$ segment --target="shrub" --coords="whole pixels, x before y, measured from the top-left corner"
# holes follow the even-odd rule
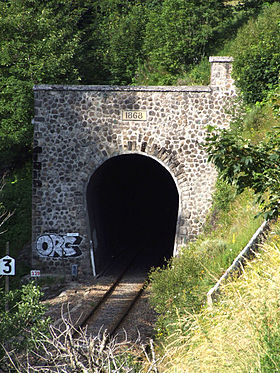
[[[242,192],[247,188],[251,188],[258,197],[258,201],[262,207],[264,218],[278,218],[280,205],[279,203],[280,197],[280,172],[279,168],[280,160],[280,154],[279,149],[280,143],[279,128],[275,128],[274,131],[268,132],[263,141],[260,141],[257,145],[245,139],[234,130],[221,130],[209,135],[207,139],[207,149],[209,154],[209,158],[215,165],[220,172],[222,177],[230,183],[235,183],[238,193]]]
[[[16,350],[18,353],[35,345],[41,332],[46,332],[49,321],[49,318],[44,318],[45,310],[45,306],[40,303],[40,299],[42,294],[39,288],[32,283],[25,285],[23,285],[21,289],[12,291],[6,294],[0,288],[0,295],[1,299],[0,308],[0,361],[3,360],[1,364],[5,366],[6,362],[5,355],[5,350],[8,351]],[[5,311],[5,304],[9,303],[9,311]]]
[[[198,0],[194,1],[178,0],[166,0],[158,2],[156,6],[152,7],[148,14],[148,21],[146,27],[146,33],[143,45],[143,51],[146,56],[147,64],[152,72],[154,84],[173,84],[176,80],[176,76],[184,71],[194,64],[200,61],[207,53],[209,49],[209,45],[215,40],[215,37],[221,27],[223,20],[229,17],[230,7],[225,6],[223,2],[215,0],[204,1]]]
[[[188,85],[186,86],[195,85],[209,85],[210,83],[210,65],[209,58],[205,57],[201,60],[200,64],[194,66],[193,69],[186,73],[180,78],[178,79],[177,84],[178,85]]]
[[[233,185],[229,184],[222,179],[218,177],[216,184],[215,193],[214,191],[213,198],[212,196],[213,202],[212,209],[215,209],[220,210],[224,212],[229,210],[230,206],[230,203],[234,201],[236,195],[236,191]]]

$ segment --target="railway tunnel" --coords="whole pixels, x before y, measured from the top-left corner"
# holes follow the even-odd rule
[[[151,266],[157,266],[162,264],[173,255],[175,235],[178,215],[179,197],[176,185],[169,171],[153,158],[137,154],[126,154],[113,157],[104,162],[92,175],[87,186],[87,204],[90,232],[94,248],[94,258],[97,275],[107,268],[118,256],[132,256],[137,254]]]

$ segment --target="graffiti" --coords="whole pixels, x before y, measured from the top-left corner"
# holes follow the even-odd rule
[[[79,245],[83,239],[79,235],[75,234],[60,235],[54,234],[44,234],[37,239],[36,246],[37,251],[40,257],[76,257],[81,255],[81,251]]]

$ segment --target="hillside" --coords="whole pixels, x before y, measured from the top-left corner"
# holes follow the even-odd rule
[[[223,288],[220,301],[212,307],[205,307],[198,313],[194,314],[182,315],[176,331],[169,338],[164,350],[165,358],[160,370],[166,372],[276,372],[279,368],[280,361],[279,350],[279,299],[278,295],[280,283],[278,267],[280,258],[279,247],[279,222],[274,225],[267,241],[258,253],[254,260],[247,264],[242,275],[239,279],[232,280]]]
[[[234,78],[239,91],[238,109],[229,129],[221,131],[211,127],[205,144],[211,161],[216,165],[219,175],[213,199],[213,205],[203,234],[183,248],[179,257],[173,258],[162,268],[155,269],[150,275],[151,304],[159,316],[155,328],[156,354],[159,372],[274,372],[280,370],[279,349],[279,305],[277,298],[280,283],[278,273],[279,262],[280,138],[279,134],[280,108],[279,72],[280,66],[280,6],[278,2],[253,0],[241,1],[225,1],[147,0],[134,0],[126,4],[119,0],[95,2],[88,0],[42,2],[38,0],[17,1],[0,1],[0,34],[1,46],[0,67],[0,172],[5,187],[0,188],[0,216],[2,220],[9,211],[14,213],[0,228],[5,231],[0,235],[1,257],[8,240],[14,257],[30,244],[31,227],[32,129],[33,106],[32,85],[41,83],[56,84],[90,84],[179,85],[208,84],[209,74],[208,55],[229,55],[234,57]],[[0,343],[11,349],[33,348],[40,331],[45,332],[48,321],[43,318],[45,311],[40,302],[40,292],[33,287],[20,288],[20,278],[31,270],[28,261],[18,265],[17,275],[11,285],[12,289],[21,289],[9,295],[15,310],[5,314],[5,301],[0,306]],[[272,219],[274,223],[271,234],[255,260],[247,266],[242,276],[224,287],[221,299],[211,310],[205,305],[207,292],[249,240],[264,219]],[[146,364],[147,353],[134,350],[119,360],[139,372],[149,371],[153,365]],[[8,334],[15,343],[5,345]],[[10,363],[5,359],[2,366],[7,370]],[[21,332],[23,344],[16,343]],[[0,286],[4,289],[4,279],[0,278]],[[0,348],[0,366],[4,351]],[[23,316],[31,324],[24,324]]]

